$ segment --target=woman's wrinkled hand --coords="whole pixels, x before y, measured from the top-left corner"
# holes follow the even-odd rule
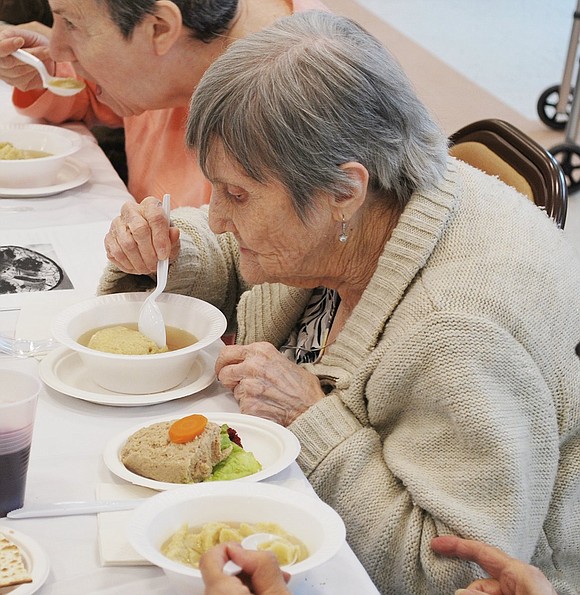
[[[217,377],[222,384],[232,390],[242,412],[272,420],[286,427],[306,410],[325,396],[317,377],[288,359],[271,344],[266,342],[260,342],[247,345],[224,346],[217,359],[215,368]]]
[[[473,561],[489,574],[491,578],[476,580],[463,589],[456,592],[464,595],[485,593],[489,595],[558,595],[547,579],[539,569],[509,556],[497,548],[477,541],[463,539],[456,536],[448,535],[434,538],[431,543],[432,550],[443,555]]]
[[[104,242],[108,259],[121,270],[129,274],[147,275],[156,271],[157,261],[169,257],[170,261],[175,259],[179,251],[180,246],[179,237],[179,229],[170,226],[163,211],[161,201],[153,197],[148,197],[139,204],[129,201],[122,206],[120,215],[113,220]]]
[[[11,55],[16,49],[24,49],[43,61],[49,73],[54,73],[55,63],[49,58],[48,38],[41,34],[34,31],[14,26],[4,26],[0,31],[0,79],[12,86],[24,91],[29,91],[35,89],[42,89],[42,80],[36,69]]]
[[[200,562],[200,569],[205,585],[205,595],[248,595],[252,593],[259,595],[290,595],[286,585],[291,575],[281,571],[273,553],[244,550],[238,543],[228,543],[214,547],[202,556]],[[231,559],[240,566],[244,572],[237,576],[228,576],[223,573],[223,568],[226,562]]]

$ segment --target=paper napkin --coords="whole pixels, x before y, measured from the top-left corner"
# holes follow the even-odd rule
[[[126,536],[128,523],[133,511],[123,511],[103,512],[97,514],[99,555],[102,566],[149,565],[151,564],[138,554],[129,543]],[[141,498],[146,498],[159,492],[147,488],[133,485],[103,484],[97,485],[96,496],[98,500],[119,500]]]

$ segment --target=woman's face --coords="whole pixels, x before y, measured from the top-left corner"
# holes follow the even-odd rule
[[[151,107],[155,107],[155,83],[149,72],[152,60],[151,47],[147,42],[147,37],[141,34],[142,25],[138,25],[129,39],[125,39],[112,20],[104,3],[99,3],[95,0],[49,0],[54,17],[54,22],[50,43],[51,58],[59,62],[72,62],[78,74],[91,81],[95,81],[97,99],[111,108],[119,115],[124,116],[136,115]]]
[[[327,200],[322,196],[306,216],[306,224],[301,220],[295,210],[288,191],[278,182],[260,183],[247,176],[235,162],[218,145],[212,153],[208,162],[213,191],[209,209],[209,221],[211,229],[216,233],[232,232],[240,245],[240,269],[244,279],[250,283],[277,282],[299,287],[317,287],[333,274],[327,263],[332,263],[332,249],[337,246],[340,226],[333,218]]]

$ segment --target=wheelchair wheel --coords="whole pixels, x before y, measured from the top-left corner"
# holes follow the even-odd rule
[[[572,144],[559,144],[548,150],[560,165],[564,173],[569,193],[573,193],[580,189],[580,146]]]
[[[545,90],[541,95],[537,103],[537,112],[542,122],[551,128],[557,130],[561,130],[565,128],[570,114],[572,103],[574,89],[570,90],[568,101],[566,107],[566,114],[557,113],[557,107],[560,97],[560,85],[555,85]]]

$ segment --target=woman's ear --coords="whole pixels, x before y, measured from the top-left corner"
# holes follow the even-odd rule
[[[349,193],[333,199],[333,211],[335,211],[335,219],[340,222],[343,217],[348,221],[362,205],[366,199],[368,186],[369,176],[368,170],[359,162],[348,162],[340,165],[340,169],[344,171],[350,179],[350,189]]]
[[[182,34],[182,16],[179,8],[175,3],[170,0],[158,0],[155,4],[155,14],[148,15],[151,27],[152,42],[156,54],[160,56],[165,55],[173,46]]]

